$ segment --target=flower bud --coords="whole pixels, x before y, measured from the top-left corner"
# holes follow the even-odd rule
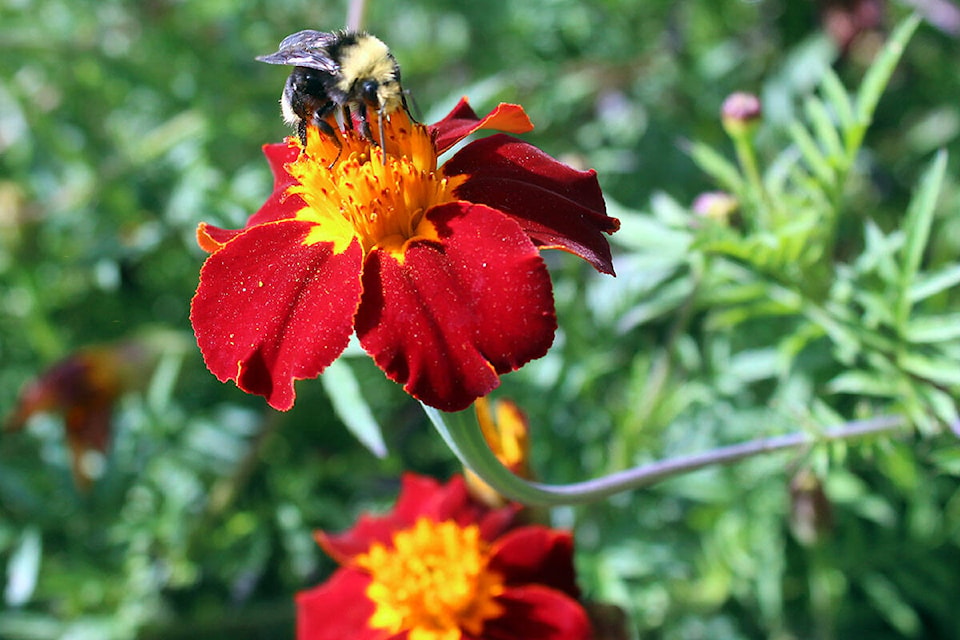
[[[720,191],[711,191],[699,194],[695,199],[691,207],[692,211],[697,217],[697,223],[701,219],[713,220],[725,224],[729,223],[732,215],[739,209],[739,202],[737,198],[728,193]]]
[[[723,126],[728,135],[735,138],[743,135],[752,133],[762,117],[762,104],[756,95],[744,92],[736,92],[731,94],[724,100],[721,110],[721,118]]]
[[[474,405],[477,415],[478,423],[491,450],[502,464],[519,477],[527,479],[532,478],[529,463],[529,424],[526,416],[516,404],[509,400],[504,399],[494,403],[484,397],[476,400]],[[465,476],[469,490],[475,499],[494,508],[502,506],[509,501],[498,493],[471,470],[465,468]]]
[[[824,491],[820,480],[817,475],[808,469],[800,469],[791,480],[789,489],[790,495],[790,525],[792,533],[799,543],[804,546],[813,546],[824,538],[832,530],[833,520],[831,504]]]

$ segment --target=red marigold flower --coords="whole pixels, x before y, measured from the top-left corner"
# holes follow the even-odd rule
[[[590,623],[578,599],[572,556],[573,543],[571,534],[538,526],[510,527],[518,506],[489,509],[472,500],[460,475],[442,486],[430,478],[406,474],[396,508],[383,517],[362,516],[354,528],[337,536],[318,531],[317,541],[341,566],[326,583],[297,595],[297,640],[391,640],[585,640],[591,637]]]
[[[595,172],[574,170],[518,139],[500,133],[468,144],[438,169],[437,157],[480,128],[522,133],[533,127],[520,106],[501,105],[481,120],[463,100],[445,119],[429,127],[412,122],[401,109],[385,123],[384,153],[356,131],[341,132],[336,141],[311,127],[304,148],[296,137],[263,148],[276,178],[273,194],[242,230],[227,230],[200,224],[197,241],[210,255],[201,270],[199,287],[192,303],[191,320],[207,366],[221,381],[234,380],[242,390],[264,396],[272,407],[285,411],[294,404],[294,380],[316,377],[344,350],[352,331],[385,374],[426,404],[448,411],[460,410],[498,386],[499,376],[545,354],[557,329],[550,280],[538,249],[557,248],[579,255],[603,273],[614,273],[605,235],[616,231],[620,222],[607,216]]]

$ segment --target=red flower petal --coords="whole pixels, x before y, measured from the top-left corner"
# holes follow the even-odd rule
[[[463,97],[450,113],[440,121],[428,127],[434,140],[437,155],[441,154],[474,132],[481,129],[489,129],[518,134],[527,132],[533,129],[533,125],[520,105],[501,103],[483,118],[479,118]]]
[[[446,411],[461,410],[499,385],[499,374],[509,372],[546,353],[553,340],[556,324],[550,278],[537,250],[515,221],[491,208],[457,201],[432,208],[425,216],[435,226],[441,242],[419,241],[409,244],[402,263],[382,250],[369,254],[363,273],[364,292],[356,320],[356,331],[362,345],[389,378],[404,385],[406,391],[427,404]]]
[[[300,152],[300,148],[288,138],[287,142],[266,144],[262,146],[263,153],[266,157],[275,181],[275,190],[282,189],[296,182],[286,169],[287,164],[295,161],[299,156]]]
[[[262,147],[274,177],[274,190],[265,203],[247,221],[243,229],[232,230],[220,228],[201,222],[197,230],[197,242],[203,250],[212,253],[245,230],[265,223],[293,217],[305,204],[299,195],[286,195],[286,189],[297,182],[286,170],[285,165],[296,160],[300,151],[298,147],[288,144],[269,144]]]
[[[558,591],[539,585],[508,588],[496,601],[506,608],[501,616],[487,621],[482,636],[485,640],[589,640],[592,636],[589,619],[583,607],[573,599]]]
[[[360,295],[360,245],[355,242],[343,253],[334,255],[329,242],[304,246],[303,241],[314,225],[307,222],[289,220],[255,227],[242,233],[209,257],[201,270],[199,287],[192,303],[191,320],[207,366],[221,381],[234,380],[242,390],[264,396],[272,407],[287,411],[294,402],[294,379],[314,378],[340,354],[347,344]]]
[[[267,159],[274,177],[274,189],[271,195],[261,208],[248,219],[245,228],[249,228],[262,224],[292,217],[306,205],[299,195],[287,195],[286,191],[290,186],[297,184],[297,180],[287,171],[286,165],[296,160],[301,150],[291,142],[285,144],[269,144],[263,146],[263,151]]]
[[[619,221],[606,215],[604,202],[595,171],[579,171],[554,159],[530,144],[509,136],[498,134],[470,143],[443,166],[445,176],[467,175],[468,179],[456,190],[456,195],[463,200],[484,204],[507,213],[515,219],[538,246],[565,250],[582,257],[603,273],[614,274],[609,244],[603,234],[611,234],[619,228]]]
[[[385,631],[370,628],[368,624],[376,606],[365,596],[365,591],[370,582],[370,577],[359,571],[347,568],[338,570],[324,583],[310,590],[296,594],[297,621],[296,626],[296,640],[384,640],[392,636]]]
[[[462,476],[455,476],[447,483],[441,486],[431,478],[406,472],[402,478],[402,487],[396,505],[390,513],[382,516],[361,515],[352,529],[339,534],[331,534],[321,531],[315,533],[316,540],[325,551],[340,564],[348,564],[355,555],[365,553],[375,541],[391,547],[394,532],[412,527],[419,517],[425,516],[436,522],[452,520],[462,525],[477,524],[484,539],[492,541],[502,534],[511,523],[520,505],[511,505],[503,508],[492,510],[474,501],[469,494]]]
[[[549,529],[541,526],[526,526],[511,531],[498,540],[492,552],[490,567],[506,577],[508,584],[538,583],[561,591],[575,598],[580,596],[575,580],[575,571],[573,563],[573,538],[569,532]]]

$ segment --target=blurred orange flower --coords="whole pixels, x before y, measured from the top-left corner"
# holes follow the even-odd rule
[[[87,489],[94,477],[90,453],[106,454],[111,442],[113,406],[123,393],[145,386],[156,359],[156,349],[146,341],[131,340],[110,345],[91,346],[80,349],[52,365],[22,389],[16,406],[5,422],[5,429],[9,431],[21,430],[33,415],[46,412],[55,412],[63,415],[66,437],[70,450],[74,480],[80,488]]]
[[[485,396],[477,400],[474,405],[480,427],[486,441],[495,455],[501,463],[516,475],[525,479],[532,479],[529,463],[529,425],[526,415],[512,400],[504,399],[492,402]],[[465,477],[471,494],[480,501],[494,507],[503,505],[508,501],[469,469],[465,469]]]

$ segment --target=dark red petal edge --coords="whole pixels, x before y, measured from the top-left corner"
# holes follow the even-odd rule
[[[578,602],[561,592],[539,585],[532,584],[523,586],[508,588],[497,600],[505,609],[501,616],[487,621],[482,634],[483,640],[589,640],[593,637],[589,619],[585,610]]]
[[[619,220],[606,215],[605,203],[594,171],[580,171],[558,161],[531,145],[511,136],[497,134],[471,143],[461,150],[442,167],[446,176],[466,175],[467,179],[456,191],[457,197],[470,202],[481,203],[502,211],[514,218],[538,247],[561,249],[582,257],[603,273],[614,274],[610,248],[605,236],[619,229]]]
[[[370,582],[370,576],[351,568],[340,568],[325,583],[296,595],[296,640],[342,640],[346,639],[367,640],[380,640],[390,636],[383,631],[371,629],[368,623],[375,610],[375,605],[365,596],[365,591]]]
[[[403,262],[380,250],[369,253],[363,272],[363,295],[356,319],[356,332],[361,344],[390,379],[404,385],[405,391],[429,405],[445,411],[461,410],[499,385],[499,376],[545,354],[552,343],[556,325],[550,277],[536,247],[514,220],[489,207],[454,201],[431,209],[426,214],[439,233],[440,241],[415,241],[407,247]]]
[[[294,401],[294,380],[317,377],[347,346],[360,294],[361,247],[355,241],[341,254],[332,254],[332,244],[322,243],[307,246],[302,243],[313,226],[308,222],[286,220],[254,227],[243,232],[208,258],[201,269],[199,286],[191,307],[191,320],[205,363],[220,381],[235,380],[239,389],[266,397],[270,406],[280,410],[290,409]]]
[[[516,134],[525,133],[533,129],[533,125],[520,105],[502,103],[481,119],[477,115],[470,106],[466,98],[462,98],[450,113],[442,119],[428,128],[433,139],[437,155],[440,155],[471,134],[482,129],[491,129]]]
[[[573,562],[573,539],[570,532],[550,529],[542,526],[527,526],[512,530],[497,541],[491,554],[490,568],[505,576],[508,584],[539,583],[561,591],[574,598],[579,597],[579,591],[575,581],[575,570]]]
[[[492,510],[476,502],[470,497],[462,476],[454,476],[448,483],[441,485],[431,478],[406,472],[402,478],[402,485],[396,505],[390,513],[382,516],[362,515],[351,529],[339,534],[332,534],[321,531],[315,533],[316,540],[325,551],[340,564],[348,564],[354,556],[365,553],[374,542],[390,546],[394,532],[411,527],[419,517],[423,516],[437,522],[452,520],[463,526],[472,523],[478,524],[485,540],[492,541],[511,524],[519,505],[514,505]]]

